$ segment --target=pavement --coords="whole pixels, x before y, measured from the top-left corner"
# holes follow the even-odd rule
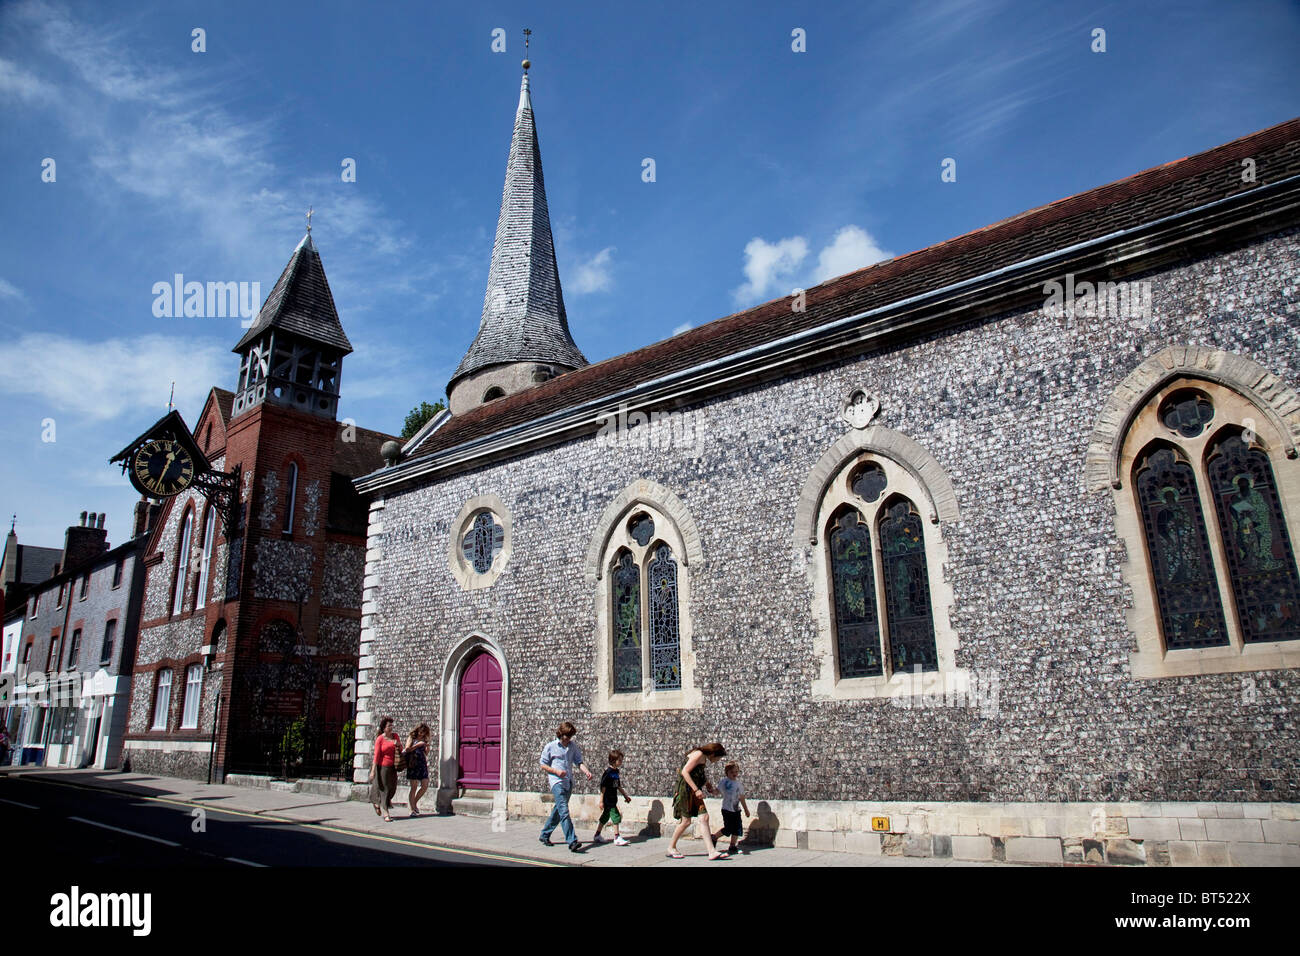
[[[533,821],[509,819],[495,825],[491,819],[472,816],[440,816],[429,812],[410,818],[405,803],[395,803],[391,824],[381,821],[370,804],[313,794],[200,782],[186,779],[110,771],[10,767],[0,770],[0,776],[26,775],[66,785],[143,796],[191,806],[254,815],[267,819],[363,834],[386,843],[466,851],[480,855],[481,862],[523,860],[560,865],[634,867],[657,866],[756,867],[833,866],[864,867],[937,867],[1006,866],[1010,864],[828,852],[740,844],[745,851],[725,861],[709,862],[700,839],[683,839],[677,844],[685,859],[668,859],[668,836],[626,836],[634,842],[624,847],[585,844],[591,833],[580,830],[577,837],[588,847],[581,853],[571,853],[554,833],[555,846],[548,848],[539,843],[539,825]],[[431,793],[421,802],[432,804]]]

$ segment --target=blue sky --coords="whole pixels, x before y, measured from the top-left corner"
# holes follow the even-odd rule
[[[165,2],[147,3],[14,2],[0,7],[0,511],[17,514],[23,542],[55,546],[80,510],[107,512],[111,541],[125,541],[135,493],[106,459],[165,411],[170,381],[191,425],[211,385],[235,386],[237,318],[155,318],[153,285],[181,272],[187,280],[260,282],[265,297],[303,233],[306,207],[315,206],[314,232],[354,354],[344,360],[341,413],[366,427],[396,432],[413,404],[439,398],[479,323],[519,83],[523,26],[533,29],[533,100],[572,335],[592,362],[625,352],[819,280],[944,240],[1052,200],[1203,150],[1300,114],[1300,6],[1296,3],[797,3],[527,4],[523,3]],[[940,181],[943,159],[956,159],[957,182]],[[356,183],[341,181],[343,158],[356,160]],[[1106,53],[1091,52],[1093,29],[1105,29]],[[493,29],[506,30],[507,52],[493,53]],[[205,29],[206,52],[193,52],[192,29]],[[792,51],[792,30],[805,31],[807,52]],[[642,181],[643,159],[655,159],[656,182]],[[55,182],[41,181],[44,158],[55,159]]]

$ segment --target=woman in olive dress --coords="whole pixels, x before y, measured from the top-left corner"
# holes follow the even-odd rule
[[[692,749],[687,755],[685,764],[679,772],[673,796],[673,814],[679,821],[671,839],[668,856],[679,860],[684,856],[677,848],[677,842],[694,819],[698,821],[710,861],[728,858],[728,854],[717,850],[713,842],[709,818],[704,799],[704,789],[716,796],[719,792],[716,787],[707,780],[705,765],[717,761],[726,755],[726,750],[720,742],[713,742]]]

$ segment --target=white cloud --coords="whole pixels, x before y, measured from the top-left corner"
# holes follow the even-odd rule
[[[0,278],[0,298],[12,298],[22,300],[26,298],[25,294],[17,287],[3,278]]]
[[[586,261],[578,264],[574,271],[574,279],[570,287],[575,294],[586,294],[599,291],[608,291],[612,285],[612,252],[616,250],[613,246],[604,248]]]
[[[854,225],[847,225],[838,231],[829,245],[822,249],[819,255],[814,281],[818,283],[860,269],[877,262],[892,258],[892,253],[883,250],[866,231]]]
[[[672,335],[675,336],[683,333],[689,330],[693,327],[691,322],[686,322],[679,325],[672,330]]]
[[[776,288],[779,283],[785,284],[803,262],[808,253],[808,242],[802,237],[797,236],[770,243],[756,236],[746,244],[744,272],[748,281],[732,292],[736,301],[743,305],[759,301],[769,296],[771,290]]]
[[[808,257],[809,243],[805,237],[797,236],[770,243],[758,237],[750,240],[745,247],[744,271],[748,281],[732,292],[738,305],[747,306],[779,294],[785,294],[795,288],[806,288],[843,274],[892,257],[892,253],[884,250],[872,236],[860,227],[851,224],[839,229],[830,243],[821,249],[811,272],[801,269]]]
[[[176,403],[191,420],[197,415],[212,383],[231,377],[233,365],[226,346],[189,337],[153,334],[129,339],[122,338],[91,342],[54,334],[34,333],[0,346],[0,368],[21,369],[23,374],[0,376],[0,392],[32,396],[47,403],[51,414],[66,413],[89,421],[109,421],[142,409],[157,409],[157,418],[163,414],[172,381],[176,381]]]
[[[56,97],[54,87],[9,60],[0,57],[0,95],[15,97],[29,103],[45,103],[54,101]]]

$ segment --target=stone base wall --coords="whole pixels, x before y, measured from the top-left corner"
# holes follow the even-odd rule
[[[746,820],[746,839],[759,844],[824,851],[910,857],[948,857],[959,860],[1026,863],[1161,866],[1300,866],[1300,803],[978,803],[749,800],[752,816]],[[649,836],[670,835],[675,825],[670,798],[634,796],[631,803],[620,802],[624,832]],[[493,826],[539,824],[550,814],[554,802],[549,794],[511,792],[498,796]],[[570,799],[570,810],[581,840],[589,838],[601,811],[598,794],[579,794]],[[721,827],[717,801],[709,801],[711,825]],[[872,830],[872,817],[888,818],[888,830]]]
[[[178,751],[170,752],[132,748],[129,742],[124,747],[122,758],[123,763],[128,760],[131,772],[196,780],[208,780],[209,754],[207,750],[199,751]]]

